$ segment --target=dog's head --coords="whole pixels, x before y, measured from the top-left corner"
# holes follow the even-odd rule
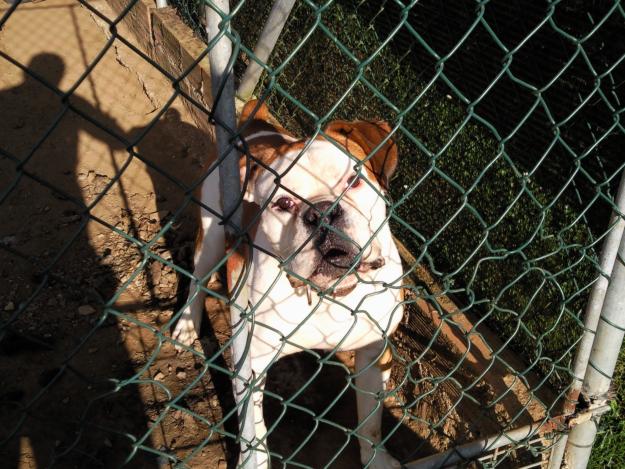
[[[332,286],[335,296],[347,295],[356,285],[358,276],[364,276],[382,267],[385,263],[383,242],[391,242],[385,225],[386,206],[382,196],[397,165],[397,147],[390,138],[391,127],[385,122],[343,121],[330,122],[316,139],[296,139],[278,124],[263,104],[253,101],[246,105],[241,116],[240,128],[252,159],[241,158],[242,178],[247,187],[246,198],[255,205],[266,208],[261,213],[255,243],[285,262],[291,283],[295,287],[303,285],[302,279],[307,280],[323,291]],[[380,233],[386,233],[385,241],[381,241]]]

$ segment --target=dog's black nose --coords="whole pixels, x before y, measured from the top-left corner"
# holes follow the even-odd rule
[[[330,211],[330,207],[336,202],[330,201],[322,201],[314,204],[306,211],[303,217],[303,220],[305,224],[311,227],[316,227],[322,222],[326,225],[333,225],[343,214],[343,208],[337,203]]]
[[[316,240],[316,245],[318,250],[322,257],[323,262],[334,274],[338,275],[351,267],[358,268],[360,262],[356,260],[360,250],[352,240],[348,239],[344,233],[338,232],[328,229],[322,231]]]

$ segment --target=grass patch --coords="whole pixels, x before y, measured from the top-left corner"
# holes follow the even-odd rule
[[[625,467],[625,388],[624,384],[625,376],[625,349],[622,349],[619,358],[614,375],[613,387],[616,391],[616,398],[612,403],[612,407],[611,411],[603,415],[600,422],[599,431],[593,449],[588,467],[592,469],[596,469]]]

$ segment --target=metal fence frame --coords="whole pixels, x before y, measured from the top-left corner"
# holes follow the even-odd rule
[[[594,284],[586,310],[584,322],[585,331],[577,352],[573,380],[568,397],[569,404],[563,411],[558,426],[564,425],[566,432],[556,434],[549,462],[550,469],[559,469],[564,456],[569,468],[585,468],[590,456],[600,414],[605,411],[610,400],[609,391],[612,376],[625,331],[625,298],[622,294],[625,284],[625,182],[624,172],[615,201],[616,208],[610,224],[611,228],[604,242],[601,255],[601,276]],[[236,244],[241,225],[238,153],[236,144],[235,94],[231,70],[234,55],[228,34],[230,14],[229,0],[211,0],[206,7],[206,18],[212,94],[215,98],[213,113],[215,123],[224,218],[224,227],[231,244]],[[534,437],[553,432],[555,423],[551,420],[513,430],[453,448],[443,453],[409,463],[405,466],[413,469],[420,468],[441,467],[480,457],[506,445],[514,446],[521,441],[533,442]],[[266,62],[286,22],[295,0],[277,0],[255,50],[256,59],[251,61],[237,94],[244,100],[248,99],[256,87],[262,71],[259,62]],[[234,329],[232,342],[233,360],[239,379],[234,379],[234,393],[250,394],[249,385],[253,379],[246,353],[247,332],[245,315],[248,311],[247,291],[242,289],[235,292],[231,304],[231,319]],[[241,423],[240,438],[249,441],[255,440],[252,414],[245,407],[237,409]],[[1,27],[21,2],[17,0],[0,21]],[[239,283],[241,272],[236,272],[230,283],[234,285]],[[245,467],[255,468],[254,458],[248,458]],[[580,394],[589,406],[580,408]],[[94,65],[84,73],[83,79]],[[166,4],[159,0],[159,7]]]

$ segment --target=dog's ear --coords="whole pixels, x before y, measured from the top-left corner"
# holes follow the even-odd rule
[[[280,125],[276,118],[272,115],[265,102],[254,99],[247,102],[242,109],[239,119],[238,128],[241,129],[243,137],[264,131],[277,133],[286,136],[287,138],[294,139],[292,135]]]
[[[389,136],[391,132],[391,127],[387,122],[381,121],[377,122],[359,121],[350,122],[337,120],[329,123],[323,131],[343,145],[352,154],[353,142],[364,151],[364,155],[353,155],[362,159],[369,157],[365,164],[374,174],[383,188],[388,191],[389,183],[398,165],[398,153],[397,146]],[[374,154],[370,156],[376,150]]]
[[[239,160],[241,183],[247,182],[245,197],[246,201],[253,201],[252,185],[260,168],[269,166],[274,159],[278,157],[283,147],[296,139],[281,126],[277,120],[270,112],[265,103],[255,99],[246,103],[239,118],[239,128],[242,144],[246,151]]]
[[[244,106],[241,112],[239,119],[239,128],[246,122],[251,119],[256,119],[262,121],[266,121],[272,118],[268,108],[264,102],[259,102],[256,98],[247,102]]]

